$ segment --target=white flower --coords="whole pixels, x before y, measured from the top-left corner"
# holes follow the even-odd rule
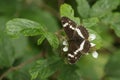
[[[98,54],[95,50],[92,54],[93,57],[97,59],[98,58]]]
[[[97,44],[92,43],[90,43],[91,47],[93,47]]]
[[[64,52],[67,52],[68,51],[68,47],[66,45],[63,49]]]
[[[65,39],[62,44],[64,45],[68,45],[67,41]]]
[[[96,35],[94,34],[90,34],[89,36],[89,40],[92,41],[96,39]]]
[[[89,53],[85,53],[85,55],[89,55]]]

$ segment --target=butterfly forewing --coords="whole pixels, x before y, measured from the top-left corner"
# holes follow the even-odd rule
[[[76,27],[76,23],[68,18],[66,17],[62,17],[61,20],[61,22],[66,33],[69,39],[71,39],[73,37],[74,29],[72,29]]]

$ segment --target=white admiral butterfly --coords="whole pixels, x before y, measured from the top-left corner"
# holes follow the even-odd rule
[[[90,49],[91,45],[88,39],[89,38],[89,34],[85,27],[81,26],[78,26],[75,22],[70,19],[66,17],[62,17],[61,20],[62,25],[66,34],[68,38],[68,51],[66,47],[67,54],[66,54],[68,62],[71,64],[75,63],[80,57],[83,53],[84,54],[88,53],[89,49]]]

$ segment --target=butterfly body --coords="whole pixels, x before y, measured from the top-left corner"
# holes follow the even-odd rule
[[[87,53],[89,50],[91,46],[89,40],[88,41],[89,34],[87,30],[82,26],[78,26],[75,22],[70,19],[66,17],[62,17],[61,20],[61,22],[63,26],[65,32],[68,38],[68,47],[67,56],[66,54],[69,63],[73,64],[74,63],[79,59],[81,55]]]

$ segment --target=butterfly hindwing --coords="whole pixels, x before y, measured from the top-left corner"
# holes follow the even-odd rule
[[[88,39],[89,35],[89,34],[85,27],[81,26],[76,27],[80,30],[85,39]]]
[[[80,44],[78,44],[74,41],[70,41],[69,44],[68,50],[67,54],[68,62],[72,64],[76,62],[80,57],[82,55],[79,51],[78,54],[74,54],[74,52],[78,49],[79,45]]]
[[[83,50],[81,52],[84,54],[88,52],[91,46],[89,41],[87,40],[86,39],[83,47]]]

